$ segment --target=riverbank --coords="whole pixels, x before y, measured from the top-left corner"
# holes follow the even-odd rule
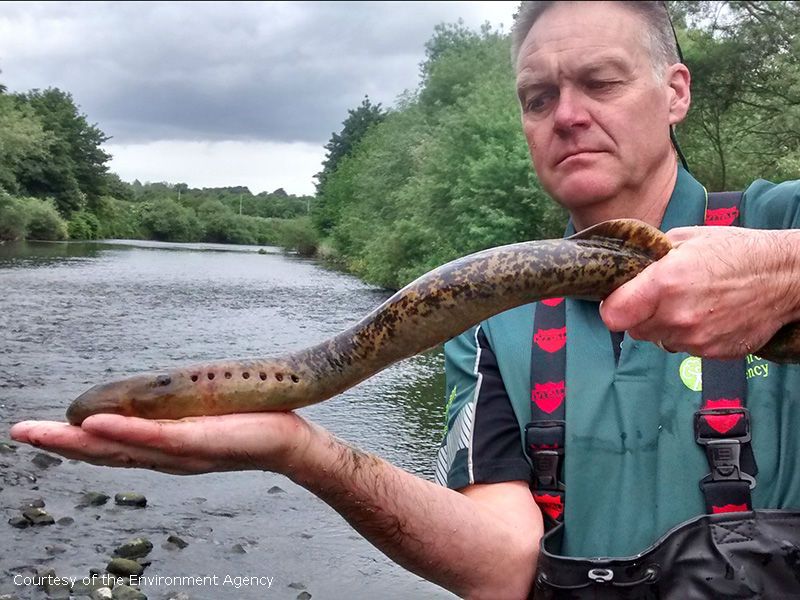
[[[8,444],[7,431],[13,422],[29,419],[63,420],[68,402],[95,383],[137,373],[208,360],[274,354],[312,345],[348,327],[384,300],[388,294],[351,277],[320,267],[317,262],[267,248],[268,254],[258,254],[259,247],[126,241],[122,243],[25,244],[26,251],[12,256],[7,243],[0,255],[0,331],[0,438],[6,445],[0,456],[0,528],[4,539],[0,556],[0,594],[35,600],[48,597],[38,586],[16,586],[14,575],[33,577],[52,568],[57,577],[85,578],[93,568],[104,572],[118,547],[141,536],[153,544],[143,573],[156,583],[140,586],[149,599],[219,600],[296,599],[302,592],[317,598],[450,598],[449,594],[398,567],[353,531],[331,508],[284,477],[262,472],[220,473],[181,478],[137,469],[110,469],[67,460],[43,468],[35,463],[38,449]],[[396,365],[332,400],[299,411],[340,437],[422,477],[431,478],[443,421],[441,353],[431,352]],[[21,507],[39,500],[54,523],[17,529],[8,520],[24,518]],[[147,497],[145,508],[116,505],[115,495],[135,491]],[[80,506],[89,491],[110,497],[104,504]],[[257,578],[239,588],[223,584],[225,576]],[[188,543],[183,549],[171,546],[170,535]],[[271,588],[258,584],[272,577]]]

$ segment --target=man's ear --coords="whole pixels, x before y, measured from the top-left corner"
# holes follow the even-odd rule
[[[676,63],[668,68],[665,75],[668,88],[669,108],[669,122],[671,126],[681,122],[686,116],[690,107],[691,97],[691,76],[687,66],[681,63]]]

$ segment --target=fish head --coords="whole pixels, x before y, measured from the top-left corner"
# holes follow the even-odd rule
[[[168,411],[173,414],[177,404],[188,407],[197,404],[197,388],[190,378],[181,373],[161,373],[140,375],[112,382],[96,385],[80,395],[69,406],[66,413],[67,421],[73,425],[79,425],[90,415],[105,413],[156,419],[167,418]]]

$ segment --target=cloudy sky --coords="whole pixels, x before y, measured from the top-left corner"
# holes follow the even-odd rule
[[[313,176],[324,157],[324,145],[366,93],[374,101],[390,107],[404,90],[416,88],[425,45],[437,23],[454,23],[460,18],[474,30],[487,21],[508,31],[517,2],[402,2],[0,2],[0,81],[12,92],[54,86],[71,93],[83,113],[112,139],[105,146],[113,156],[110,167],[125,180],[185,182],[194,187],[246,185],[255,193],[282,187],[294,194],[313,193]]]

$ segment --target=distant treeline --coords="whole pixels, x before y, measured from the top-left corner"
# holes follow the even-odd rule
[[[183,184],[127,184],[106,170],[109,157],[100,148],[106,136],[79,113],[70,95],[55,89],[10,95],[0,89],[0,238],[81,239],[116,237],[268,244],[275,243],[319,255],[371,282],[396,289],[426,271],[456,257],[491,246],[562,234],[566,216],[544,193],[532,169],[521,129],[507,34],[485,27],[475,32],[460,24],[439,25],[426,45],[418,88],[404,95],[388,110],[366,98],[349,112],[340,131],[332,135],[314,197],[292,197],[281,192],[253,195],[245,188],[189,189]],[[778,181],[800,176],[800,3],[756,1],[734,2],[686,1],[669,4],[684,54],[693,76],[693,109],[676,132],[693,174],[711,190],[740,189],[759,176]]]
[[[91,125],[75,104],[71,95],[58,89],[34,90],[25,94],[10,94],[0,85],[0,240],[34,239],[43,240],[123,238],[186,242],[191,241],[249,244],[273,244],[285,246],[309,254],[316,249],[316,238],[308,216],[312,198],[289,195],[282,189],[254,195],[245,187],[191,189],[185,184],[124,182],[108,170],[107,163],[110,158],[100,147],[108,138],[96,125]]]

